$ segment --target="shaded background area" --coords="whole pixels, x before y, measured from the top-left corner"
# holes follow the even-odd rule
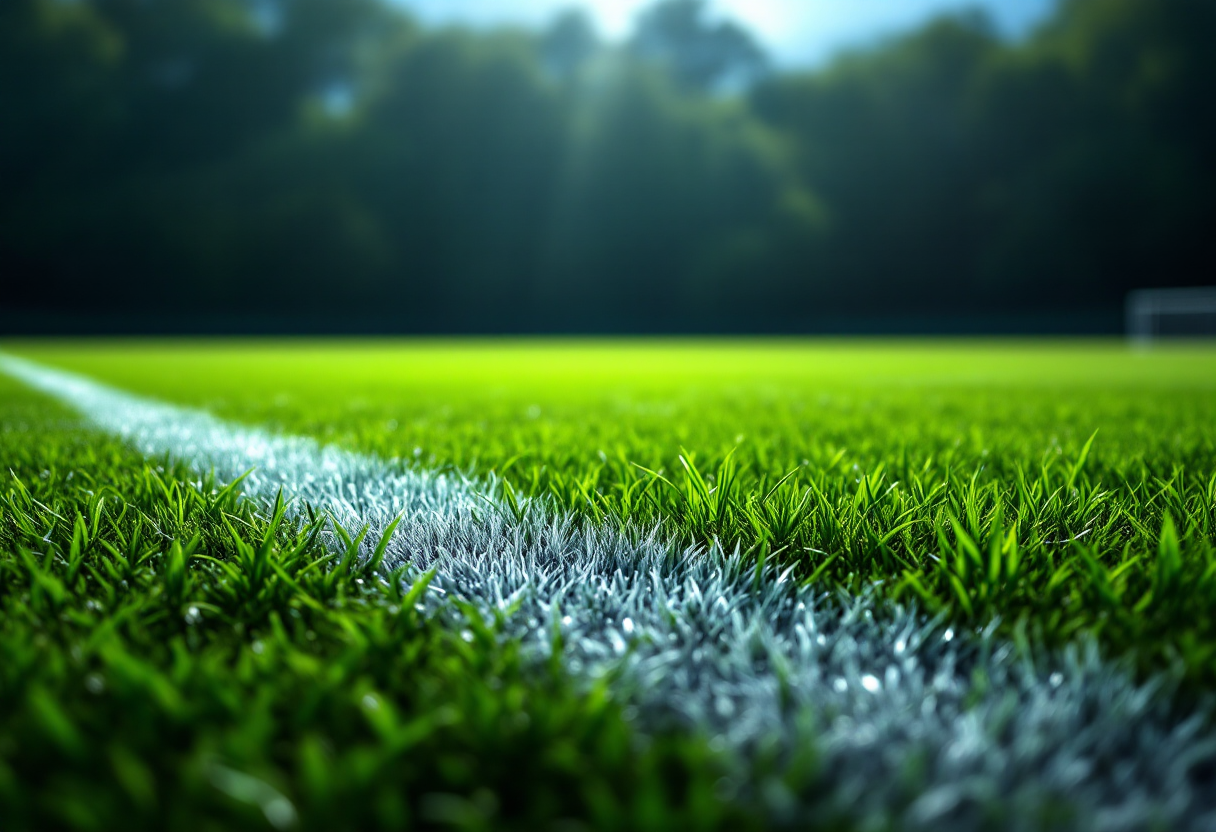
[[[1014,37],[981,12],[959,12],[804,69],[775,59],[745,26],[694,0],[666,0],[643,9],[623,38],[608,38],[577,8],[536,27],[457,28],[418,23],[404,7],[376,0],[9,0],[0,7],[0,325],[6,331],[527,332],[1118,331],[1124,297],[1133,288],[1210,284],[1216,265],[1210,238],[1216,223],[1216,4],[1208,0],[1063,0],[1034,30]]]

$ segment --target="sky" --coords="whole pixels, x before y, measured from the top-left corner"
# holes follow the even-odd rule
[[[844,48],[856,47],[912,27],[942,12],[975,7],[984,7],[1004,30],[1015,35],[1026,31],[1051,10],[1055,0],[710,0],[711,9],[746,24],[765,44],[777,61],[786,65],[813,65],[822,62]],[[619,38],[629,31],[633,18],[650,0],[438,0],[399,0],[424,20],[438,24],[457,23],[488,26],[506,23],[540,25],[550,19],[558,10],[581,5],[590,11],[605,35]]]

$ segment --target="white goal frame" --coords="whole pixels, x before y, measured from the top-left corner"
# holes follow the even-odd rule
[[[1178,289],[1140,290],[1128,294],[1125,308],[1127,337],[1133,341],[1143,344],[1164,338],[1216,338],[1216,287]]]

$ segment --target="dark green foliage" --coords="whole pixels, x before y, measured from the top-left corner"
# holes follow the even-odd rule
[[[135,312],[181,306],[198,315],[239,309],[262,314],[335,312],[432,328],[461,317],[468,326],[501,327],[506,308],[522,323],[551,318],[557,308],[599,327],[624,316],[652,321],[675,315],[704,281],[734,279],[772,253],[778,234],[814,232],[814,217],[797,208],[808,200],[778,142],[737,105],[679,93],[663,73],[620,55],[603,55],[598,71],[555,73],[546,66],[544,37],[523,33],[419,32],[401,9],[377,2],[200,0],[180,3],[91,0],[66,7],[54,0],[19,0],[0,17],[0,87],[14,112],[0,150],[0,263],[18,275],[10,308]],[[621,275],[631,271],[638,286],[666,284],[642,310],[625,304]]]
[[[726,769],[700,740],[662,737],[642,743],[603,685],[577,691],[555,671],[524,669],[518,646],[497,636],[494,623],[471,618],[455,630],[415,610],[426,577],[411,586],[318,548],[315,531],[255,515],[234,489],[140,460],[106,438],[80,432],[71,419],[7,382],[0,385],[0,455],[7,469],[0,491],[0,825],[5,829],[174,829],[575,828],[580,823],[603,829],[738,828],[748,821],[720,801],[713,788]]]
[[[7,108],[0,150],[0,267],[11,276],[5,309],[172,316],[248,313],[264,325],[364,331],[756,331],[859,326],[850,316],[920,316],[1023,315],[1084,311],[1102,317],[1065,319],[1064,327],[1117,326],[1116,310],[1129,288],[1202,282],[1216,270],[1206,238],[1216,216],[1216,123],[1206,99],[1216,76],[1216,13],[1208,0],[1068,0],[1040,32],[1011,44],[980,16],[954,16],[811,72],[780,72],[725,95],[765,63],[754,42],[733,23],[709,21],[694,0],[661,3],[642,16],[630,47],[608,47],[576,16],[542,32],[425,31],[387,0],[79,0],[9,0],[0,11],[0,94]]]
[[[946,18],[880,49],[846,57],[820,73],[777,77],[754,92],[753,106],[766,122],[794,136],[804,176],[832,212],[833,234],[825,248],[807,255],[823,276],[820,310],[939,314],[944,308],[1003,315],[1030,310],[1116,308],[1129,290],[1148,285],[1202,285],[1215,267],[1202,229],[1215,222],[1216,117],[1196,103],[1215,77],[1216,7],[1206,0],[1065,0],[1044,29],[1011,48],[981,15]]]
[[[704,0],[660,0],[641,14],[628,48],[641,59],[658,64],[680,84],[691,89],[712,90],[727,85],[743,86],[766,68],[767,60],[763,50],[747,31],[731,21],[725,20],[712,21],[708,19],[709,10]]]

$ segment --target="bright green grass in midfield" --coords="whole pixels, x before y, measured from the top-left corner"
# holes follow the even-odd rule
[[[416,465],[502,475],[506,500],[539,496],[594,521],[662,526],[689,541],[714,539],[793,564],[799,576],[854,589],[880,579],[886,593],[965,622],[985,623],[998,615],[1011,634],[1059,642],[1083,632],[1095,633],[1114,655],[1132,655],[1146,668],[1180,666],[1195,681],[1216,682],[1216,531],[1216,349],[1194,346],[1136,351],[1119,342],[530,342],[484,341],[386,343],[252,342],[25,345],[16,351],[141,393],[206,408],[226,418],[307,434]]]

